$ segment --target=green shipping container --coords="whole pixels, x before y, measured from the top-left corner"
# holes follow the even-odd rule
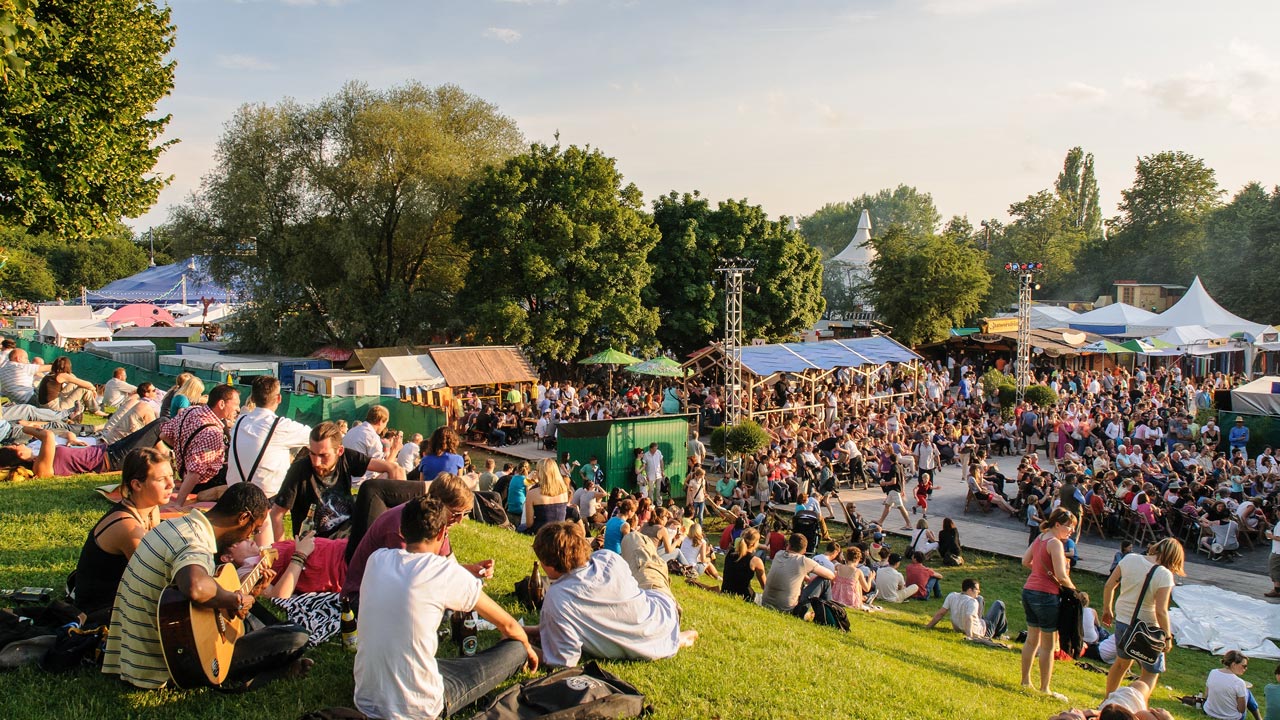
[[[605,474],[605,488],[610,491],[618,487],[631,491],[636,489],[634,478],[634,451],[638,448],[646,451],[650,444],[656,442],[663,456],[667,476],[671,484],[671,494],[678,498],[684,497],[684,483],[688,465],[687,441],[692,423],[696,422],[696,415],[666,415],[659,416],[567,423],[557,427],[557,453],[569,452],[572,460],[586,464],[591,456],[597,457]]]

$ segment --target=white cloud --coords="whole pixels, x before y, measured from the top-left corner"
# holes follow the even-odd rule
[[[496,39],[507,44],[511,44],[516,42],[521,39],[522,35],[519,31],[509,28],[490,27],[484,31],[483,36],[487,38]]]
[[[1221,114],[1255,125],[1270,125],[1280,120],[1280,84],[1275,79],[1280,69],[1280,62],[1259,47],[1238,39],[1233,39],[1227,45],[1226,52],[1218,55],[1218,61],[1162,78],[1129,80],[1126,84],[1154,102],[1156,106],[1189,120],[1200,120]]]
[[[957,16],[976,15],[1013,8],[1039,2],[1039,0],[925,0],[923,7],[924,11],[930,14],[942,16]]]
[[[1108,94],[1106,90],[1080,81],[1071,81],[1061,87],[1049,92],[1038,94],[1036,97],[1062,105],[1077,106],[1098,104],[1105,100]]]
[[[260,58],[244,54],[231,54],[227,55],[217,55],[216,64],[223,69],[236,70],[269,71],[278,69],[276,65]]]

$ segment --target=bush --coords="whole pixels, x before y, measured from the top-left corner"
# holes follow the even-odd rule
[[[992,367],[980,377],[980,382],[987,397],[1000,397],[1002,403],[1005,403],[1004,395],[1001,394],[1004,388],[1016,388],[1016,379],[1011,375],[1001,372],[999,369]]]
[[[1027,388],[1024,394],[1024,399],[1030,404],[1039,408],[1044,408],[1055,404],[1058,400],[1058,394],[1051,388],[1044,385],[1032,385]]]
[[[760,425],[753,421],[745,420],[730,428],[724,435],[724,441],[729,454],[734,455],[752,454],[767,446],[770,441],[770,436]]]
[[[726,428],[722,425],[713,429],[710,438],[710,447],[713,453],[718,456],[722,456],[726,454],[725,443]]]

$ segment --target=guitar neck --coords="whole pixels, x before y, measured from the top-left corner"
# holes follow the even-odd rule
[[[274,563],[278,554],[274,549],[268,548],[263,548],[261,552],[260,562],[245,576],[241,583],[240,592],[245,593],[251,592],[258,584],[261,580],[266,569],[270,568]]]

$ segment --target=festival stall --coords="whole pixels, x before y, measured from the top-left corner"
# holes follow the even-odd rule
[[[619,418],[597,421],[566,422],[557,425],[557,452],[568,453],[572,460],[586,464],[591,456],[597,457],[605,475],[604,486],[607,491],[619,487],[629,490],[635,490],[634,461],[635,448],[646,450],[649,445],[656,442],[663,456],[666,475],[671,483],[670,494],[675,497],[684,497],[684,483],[688,464],[686,444],[695,415],[664,415],[658,416]]]

